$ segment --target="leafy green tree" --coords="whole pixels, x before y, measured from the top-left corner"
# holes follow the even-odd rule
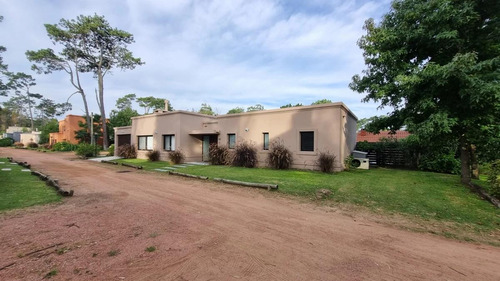
[[[165,100],[161,98],[156,98],[152,96],[147,96],[149,97],[143,97],[137,98],[137,101],[140,107],[144,108],[145,112],[145,114],[149,114],[150,109],[151,110],[153,111],[159,109],[163,109],[165,106]],[[173,106],[172,108],[170,101],[168,104],[168,111],[173,111]]]
[[[128,109],[132,108],[132,102],[136,99],[136,95],[134,94],[128,94],[124,96],[117,99],[116,102],[116,107],[119,111],[125,109],[129,108]]]
[[[232,109],[231,109],[226,113],[229,114],[234,114],[241,113],[245,112],[245,109],[241,107],[236,107]]]
[[[256,104],[256,105],[248,107],[247,110],[247,112],[257,111],[261,111],[264,110],[264,106],[263,106],[260,104]]]
[[[7,96],[7,92],[8,88],[6,82],[5,84],[4,80],[9,73],[8,72],[8,66],[3,62],[3,58],[1,54],[6,51],[6,48],[4,46],[0,46],[0,96]],[[3,20],[3,16],[0,16],[0,22],[4,21]]]
[[[111,128],[125,126],[131,126],[132,122],[131,118],[139,115],[137,111],[131,108],[125,108],[125,109],[118,111],[113,110],[111,113],[110,119],[110,123],[109,124]]]
[[[286,108],[296,107],[303,106],[301,103],[296,103],[298,104],[293,105],[290,103],[282,106],[280,106],[281,109]]]
[[[35,80],[32,76],[21,72],[17,73],[10,73],[8,87],[15,91],[15,96],[12,101],[18,104],[20,109],[25,111],[29,117],[31,128],[31,130],[34,130],[34,124],[33,109],[36,104],[36,99],[42,99],[42,94],[33,93],[29,90],[36,85]]]
[[[312,103],[311,105],[325,104],[332,103],[332,101],[328,99],[320,99],[322,100],[318,100]]]
[[[90,128],[87,123],[79,122],[79,127],[82,129],[75,131],[75,138],[78,139],[79,143],[92,143],[90,144],[96,143],[99,138],[104,136],[103,135],[103,131],[102,122],[101,116],[97,114],[93,114],[93,131],[94,135],[92,138],[90,132],[91,132]]]
[[[212,116],[216,114],[215,113],[210,105],[206,103],[202,103],[200,108],[198,112],[199,113],[201,114],[212,115]]]
[[[391,11],[385,15],[378,25],[371,18],[365,22],[366,34],[357,42],[364,52],[364,57],[367,68],[362,75],[354,75],[350,88],[366,95],[364,101],[380,102],[380,107],[393,107],[393,113],[376,121],[379,128],[387,127],[395,130],[405,125],[423,140],[431,143],[437,140],[448,142],[457,141],[460,147],[461,181],[466,184],[470,183],[474,144],[479,152],[485,149],[489,139],[499,139],[500,129],[500,2],[496,0],[470,1],[435,0],[431,1],[409,0],[401,0],[392,2]]]
[[[357,123],[357,130],[365,130],[369,132],[373,132],[377,133],[381,130],[387,130],[387,128],[380,128],[378,125],[378,120],[383,119],[384,119],[384,116],[371,116],[373,117],[359,119]]]
[[[46,24],[45,26],[49,36],[54,43],[61,43],[65,47],[62,53],[64,55],[68,55],[72,62],[76,63],[76,76],[79,71],[84,72],[91,72],[97,80],[97,89],[96,94],[102,120],[106,120],[106,114],[104,102],[104,79],[105,75],[115,68],[123,70],[128,69],[133,69],[138,65],[142,65],[143,63],[140,58],[135,58],[132,53],[126,47],[134,41],[133,35],[125,31],[111,27],[104,17],[96,15],[92,16],[87,16],[79,15],[76,20],[71,20],[61,19],[59,23],[54,25]],[[27,52],[28,59],[44,64],[46,66],[45,70],[59,70],[63,69],[60,58],[55,55],[53,51],[49,49],[45,49],[37,52]],[[108,135],[106,122],[102,122],[104,150],[108,148]],[[68,62],[63,59],[62,62]],[[81,89],[79,82],[78,87]]]
[[[54,132],[58,132],[59,130],[59,123],[57,119],[49,119],[41,128],[40,143],[44,144],[49,142],[49,134]]]

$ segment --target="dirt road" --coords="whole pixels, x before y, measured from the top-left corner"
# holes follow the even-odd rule
[[[500,249],[490,246],[465,243],[425,234],[414,233],[377,224],[369,219],[345,215],[332,209],[281,197],[274,193],[139,171],[76,159],[72,154],[44,153],[10,149],[0,149],[0,157],[12,156],[17,160],[27,161],[33,168],[58,179],[63,188],[75,190],[75,196],[59,204],[0,214],[0,268],[11,265],[0,270],[0,280],[40,280],[52,272],[51,280],[500,280]],[[155,251],[147,252],[146,247],[155,247]]]

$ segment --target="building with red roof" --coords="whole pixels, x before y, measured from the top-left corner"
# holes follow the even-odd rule
[[[379,142],[383,139],[394,139],[396,140],[403,139],[409,136],[411,134],[407,131],[403,131],[399,130],[393,133],[390,132],[392,131],[380,131],[380,133],[376,134],[371,133],[364,130],[360,130],[357,134],[357,142],[362,142],[364,141],[372,143]]]

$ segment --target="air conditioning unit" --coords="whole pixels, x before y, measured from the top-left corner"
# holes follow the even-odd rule
[[[367,158],[354,158],[350,164],[356,168],[361,169],[369,169],[369,159]]]

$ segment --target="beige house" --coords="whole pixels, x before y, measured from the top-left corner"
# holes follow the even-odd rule
[[[258,152],[259,166],[265,166],[270,144],[275,140],[281,140],[291,151],[294,157],[293,168],[306,169],[317,169],[316,161],[320,152],[328,151],[336,155],[335,169],[341,171],[344,167],[343,160],[350,155],[356,143],[356,128],[357,118],[342,102],[335,103],[270,110],[215,116],[211,116],[185,111],[157,111],[152,114],[132,118],[132,126],[115,128],[115,147],[128,143],[136,147],[139,158],[145,159],[148,151],[157,150],[161,152],[161,159],[168,160],[168,152],[174,150],[180,150],[184,153],[186,162],[210,160],[208,152],[210,144],[215,143],[228,146],[232,150],[238,143],[246,141],[255,145]]]

